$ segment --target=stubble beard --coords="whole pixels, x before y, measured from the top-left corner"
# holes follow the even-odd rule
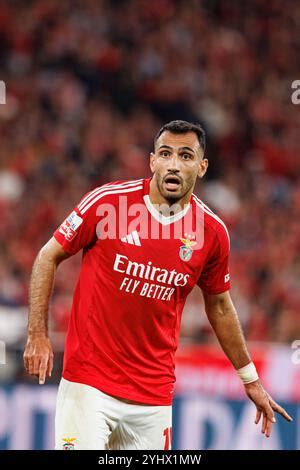
[[[193,186],[194,183],[188,184],[191,182],[188,180],[186,185],[183,186],[182,194],[178,195],[173,195],[169,193],[165,194],[164,190],[163,189],[163,179],[159,174],[159,176],[156,180],[156,185],[158,190],[160,194],[170,206],[177,203],[184,198],[189,191],[190,191]]]

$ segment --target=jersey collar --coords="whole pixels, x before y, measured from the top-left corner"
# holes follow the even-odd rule
[[[149,196],[149,188],[150,182],[152,178],[149,178],[144,180],[144,193],[143,198],[146,206],[151,215],[160,223],[163,225],[167,225],[175,222],[179,220],[185,216],[189,209],[191,204],[190,203],[186,204],[183,210],[171,216],[165,216],[158,211],[156,207],[152,203]]]

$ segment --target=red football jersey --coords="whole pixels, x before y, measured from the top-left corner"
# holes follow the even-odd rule
[[[73,255],[83,248],[82,264],[79,279],[75,290],[64,355],[63,377],[68,380],[90,385],[108,394],[147,404],[160,405],[171,405],[175,381],[175,365],[174,358],[179,339],[181,316],[187,296],[195,284],[209,294],[222,293],[230,288],[228,265],[229,251],[229,237],[225,224],[193,194],[185,208],[172,216],[166,217],[151,203],[149,195],[150,178],[134,181],[109,183],[88,193],[53,235],[65,251]]]

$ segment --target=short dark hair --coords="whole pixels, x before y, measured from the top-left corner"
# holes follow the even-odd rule
[[[174,120],[164,125],[159,131],[155,137],[154,142],[154,146],[158,139],[163,132],[168,131],[177,134],[181,134],[189,132],[193,132],[197,135],[199,143],[201,148],[205,151],[206,141],[206,136],[204,130],[200,124],[192,123],[186,121],[180,120]]]

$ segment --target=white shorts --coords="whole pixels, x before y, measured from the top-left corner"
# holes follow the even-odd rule
[[[62,378],[59,385],[57,399],[55,422],[55,450],[152,450],[170,450],[172,433],[172,406],[138,405],[124,402],[90,386],[70,381]]]

